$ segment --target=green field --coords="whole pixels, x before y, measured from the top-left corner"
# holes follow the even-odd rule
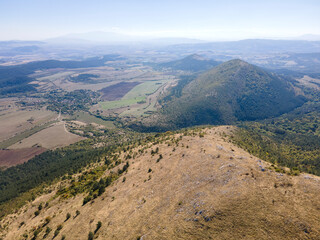
[[[140,96],[142,97],[138,97],[130,99],[120,100],[114,101],[100,102],[100,106],[105,110],[108,110],[118,108],[129,106],[135,104],[136,104],[141,101],[143,101],[147,98],[144,96]]]
[[[89,114],[89,113],[80,111],[82,112],[78,112],[73,115],[73,118],[76,120],[90,124],[90,123],[94,123],[105,126],[105,127],[110,129],[115,128],[115,127],[112,121],[105,121],[101,119]]]
[[[154,93],[160,86],[166,82],[167,81],[147,81],[149,82],[145,82],[136,86],[127,93],[122,99],[122,100],[126,100],[144,96],[145,97],[146,95]]]
[[[121,100],[101,102],[99,103],[102,109],[107,110],[125,107],[128,107],[141,101],[145,101],[147,96],[153,93],[167,81],[163,80],[161,81],[148,81],[136,86],[127,93]],[[141,107],[146,107],[147,105],[145,104],[141,104]]]

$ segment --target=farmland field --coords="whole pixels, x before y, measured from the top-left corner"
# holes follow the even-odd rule
[[[34,127],[16,135],[11,138],[8,139],[0,143],[0,147],[1,149],[5,149],[14,144],[23,140],[24,139],[29,137],[36,133],[41,131],[49,126],[56,121],[50,121],[52,122],[47,122],[44,124],[37,126]]]
[[[70,133],[65,129],[64,122],[60,122],[43,130],[32,135],[9,147],[9,149],[19,149],[28,148],[32,147],[37,146],[43,147],[49,149],[54,149],[58,147],[62,147],[74,143],[83,139],[83,138],[77,135]]]
[[[121,100],[100,102],[99,105],[104,110],[110,110],[114,109],[127,108],[122,110],[126,113],[121,113],[121,115],[133,115],[138,116],[143,115],[145,111],[144,109],[149,107],[150,105],[154,106],[155,101],[151,101],[149,96],[153,94],[165,84],[168,80],[163,80],[159,81],[147,81],[136,86],[130,90],[127,94],[123,96]]]
[[[47,150],[44,148],[38,147],[35,147],[31,148],[8,150],[10,149],[3,150],[0,150],[0,168],[3,167],[9,167],[24,163],[32,158],[36,155],[40,154]]]
[[[102,94],[102,100],[109,101],[119,100],[120,99],[134,87],[139,84],[141,83],[137,82],[121,82],[119,83],[118,83],[102,89],[100,91]]]
[[[17,134],[25,131],[29,129],[33,128],[38,125],[43,124],[55,118],[57,114],[49,111],[43,110],[22,110],[14,109],[2,113],[0,116],[0,133],[1,131],[0,137],[0,141],[3,141],[12,137]]]
[[[103,108],[101,109],[107,110],[112,109],[125,107],[129,107],[131,105],[136,104],[140,101],[144,101],[145,99],[145,97],[141,97],[143,96],[139,97],[138,97],[130,99],[126,99],[122,100],[114,101],[101,102],[100,105]]]
[[[136,86],[130,91],[122,98],[123,100],[135,98],[141,96],[146,96],[146,95],[154,93],[159,87],[167,81],[164,80],[162,81],[148,81]]]
[[[164,76],[153,71],[148,67],[143,66],[137,67],[127,67],[123,69],[119,69],[108,66],[104,66],[102,67],[94,67],[63,70],[64,69],[52,69],[43,71],[39,71],[32,75],[37,80],[33,82],[40,85],[38,90],[46,90],[60,88],[67,91],[70,91],[82,89],[86,89],[90,90],[97,91],[112,85],[115,83],[126,82],[132,82],[133,79],[137,81],[146,81],[163,79]],[[89,82],[72,82],[71,77],[79,74],[93,74],[98,76],[98,77]]]
[[[112,121],[105,121],[101,119],[91,115],[89,113],[85,112],[77,112],[71,117],[78,121],[83,122],[88,124],[93,123],[101,125],[106,127],[107,128],[111,129],[115,127]]]

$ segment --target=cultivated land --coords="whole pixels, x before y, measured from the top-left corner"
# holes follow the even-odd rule
[[[271,165],[249,154],[231,143],[226,136],[233,131],[232,127],[222,126],[198,131],[188,130],[184,134],[166,135],[160,143],[150,143],[131,150],[137,156],[129,160],[130,166],[124,175],[107,187],[105,192],[89,203],[83,205],[83,199],[87,193],[70,198],[53,198],[57,190],[72,184],[70,179],[47,188],[50,193],[44,194],[22,208],[18,213],[7,216],[1,222],[3,239],[20,239],[24,234],[26,239],[31,239],[36,229],[40,229],[37,235],[39,239],[44,237],[47,226],[51,229],[45,237],[52,239],[55,231],[61,223],[57,238],[65,235],[66,239],[88,239],[89,231],[95,232],[95,239],[182,239],[318,239],[320,232],[320,201],[319,197],[320,185],[320,178],[309,174],[302,174],[298,176],[291,176],[273,171]],[[33,214],[41,203],[43,207],[47,201],[49,206],[42,208],[38,215]],[[97,222],[101,220],[101,227],[95,231]],[[124,159],[127,154],[122,152],[119,158]],[[77,180],[81,175],[77,174],[72,177]],[[108,175],[110,170],[106,170],[102,176]],[[66,219],[66,214],[70,212],[70,218]]]
[[[11,107],[5,111],[0,111],[0,133],[1,131],[0,138],[0,142],[5,140],[34,127],[45,123],[49,121],[54,119],[58,114],[45,110],[37,110],[31,109],[27,110],[23,110],[17,107]]]
[[[18,149],[13,149],[15,150],[10,149],[0,150],[0,168],[5,168],[21,164],[31,159],[35,156],[40,154],[47,150],[47,149],[39,147],[32,147],[34,148]]]
[[[74,134],[68,132],[65,126],[65,122],[58,122],[49,127],[26,138],[16,143],[9,147],[9,149],[17,149],[30,148],[36,146],[38,146],[49,149],[54,149],[58,147],[62,147],[76,142],[83,139],[83,138]]]
[[[134,87],[139,84],[141,83],[137,82],[120,82],[120,83],[112,85],[108,87],[101,89],[100,91],[102,94],[101,99],[105,101],[112,101],[121,99],[122,97]]]
[[[156,106],[157,100],[159,96],[163,92],[165,88],[174,83],[174,78],[169,78],[164,80],[158,81],[147,81],[138,85],[131,89],[128,93],[123,96],[121,100],[114,101],[100,102],[99,106],[101,110],[108,114],[113,113],[120,114],[120,116],[132,116],[136,117],[145,116],[150,111],[156,110]],[[106,112],[103,110],[107,110]]]
[[[89,113],[81,111],[82,112],[77,112],[70,118],[75,120],[86,125],[87,124],[96,124],[104,126],[106,128],[111,129],[115,128],[115,127],[112,121],[106,121],[89,114]]]
[[[67,91],[71,91],[81,89],[87,89],[97,91],[109,86],[122,82],[133,82],[137,81],[140,82],[158,80],[168,78],[168,74],[160,72],[154,70],[150,67],[141,65],[136,65],[124,64],[122,63],[118,66],[112,67],[108,66],[88,68],[70,69],[51,69],[47,70],[39,71],[32,75],[36,80],[34,83],[40,84],[39,89],[43,91],[57,88],[57,87]],[[99,76],[90,80],[90,82],[72,82],[69,78],[78,74],[93,74]]]

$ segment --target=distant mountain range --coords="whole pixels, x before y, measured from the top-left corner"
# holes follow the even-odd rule
[[[159,66],[163,68],[170,68],[174,70],[179,70],[196,72],[201,71],[208,70],[215,66],[216,66],[222,62],[214,61],[216,60],[207,59],[197,54],[193,54],[181,59],[177,60],[163,63],[160,63]]]
[[[218,53],[241,54],[251,55],[254,54],[276,54],[286,52],[305,53],[309,53],[320,52],[320,41],[293,40],[281,40],[259,39],[245,39],[247,40],[233,41],[215,42],[211,42],[192,44],[187,44],[175,45],[166,47],[166,51],[172,51],[184,53],[192,52],[207,51],[212,51]]]
[[[300,36],[293,39],[300,40],[315,41],[320,41],[320,35],[308,34],[304,34],[306,35],[302,35]]]
[[[44,40],[47,42],[53,44],[71,44],[69,43],[78,44],[110,44],[115,45],[120,44],[137,44],[142,43],[146,44],[167,45],[175,44],[196,43],[202,43],[206,41],[196,39],[184,38],[160,38],[146,37],[131,35],[124,34],[112,32],[108,32],[96,31],[97,32],[79,33],[69,34],[55,38]]]
[[[261,54],[298,53],[313,53],[320,52],[320,41],[294,40],[281,40],[259,39],[249,39],[237,41],[210,42],[197,39],[183,38],[164,38],[140,37],[109,32],[92,32],[90,33],[69,34],[55,38],[47,39],[43,41],[0,41],[0,55],[4,52],[8,54],[18,47],[16,53],[23,53],[26,49],[19,49],[19,47],[29,47],[28,51],[32,50],[31,45],[34,50],[36,46],[41,47],[42,50],[47,50],[51,47],[57,45],[61,48],[65,48],[69,50],[75,47],[78,51],[82,49],[77,48],[77,46],[83,47],[108,46],[115,48],[115,46],[123,46],[136,47],[139,49],[146,49],[151,48],[156,51],[165,52],[173,52],[179,56],[199,52],[213,52],[217,54],[246,54],[244,55]]]

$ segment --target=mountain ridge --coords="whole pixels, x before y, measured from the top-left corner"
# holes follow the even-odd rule
[[[220,64],[220,62],[210,59],[205,58],[202,56],[198,54],[194,54],[184,57],[184,58],[168,62],[157,64],[161,67],[174,69],[172,70],[180,70],[194,72],[198,72],[207,70],[211,68]]]
[[[320,226],[318,221],[320,201],[317,197],[320,184],[320,178],[309,174],[294,176],[276,172],[272,165],[249,154],[231,143],[225,136],[231,134],[237,129],[228,126],[185,130],[175,134],[167,133],[142,146],[131,148],[132,153],[122,151],[119,157],[123,159],[129,154],[135,158],[127,159],[129,166],[123,176],[117,179],[99,196],[84,205],[83,200],[88,193],[78,194],[73,197],[55,196],[57,192],[68,194],[79,181],[94,172],[96,167],[104,166],[98,163],[51,186],[40,196],[16,213],[6,217],[0,223],[3,227],[3,240],[19,239],[23,234],[29,240],[37,233],[37,238],[56,236],[59,240],[63,235],[67,239],[87,239],[90,231],[96,239],[221,239],[283,239],[306,238],[315,239],[320,233]],[[106,170],[105,175],[112,171],[118,171],[117,167]],[[95,182],[101,182],[97,176]],[[47,232],[46,227],[52,230]],[[120,169],[125,163],[119,165]]]

